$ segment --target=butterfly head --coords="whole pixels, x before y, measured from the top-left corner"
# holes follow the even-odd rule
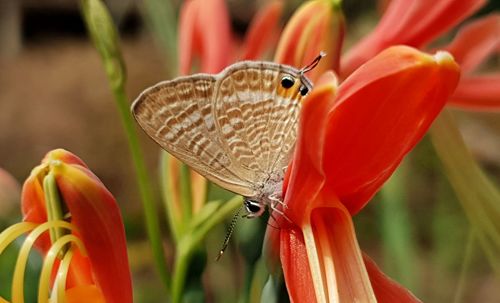
[[[254,218],[259,217],[264,213],[265,209],[265,205],[262,203],[254,199],[249,198],[245,198],[244,203],[245,209],[247,210],[247,214],[246,217],[249,218]]]
[[[309,91],[311,87],[310,83],[304,76],[299,74],[295,75],[284,73],[281,77],[278,91],[283,95],[292,93],[293,94],[302,97],[306,95]]]
[[[326,54],[322,51],[311,63],[299,70],[295,69],[292,69],[281,74],[280,81],[278,88],[278,94],[284,97],[288,97],[294,99],[300,99],[308,94],[308,93],[312,88],[312,84],[305,74],[316,67],[320,61]]]
[[[311,89],[312,89],[312,85],[309,79],[308,79],[302,74],[297,70],[292,70],[281,73],[279,79],[279,83],[277,86],[277,91],[278,95],[286,99],[299,100],[306,96]]]

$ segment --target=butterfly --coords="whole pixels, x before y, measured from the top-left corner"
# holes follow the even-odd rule
[[[312,88],[312,83],[304,74],[315,67],[324,55],[322,52],[312,63],[301,69],[272,62],[258,61],[242,61],[229,66],[218,74],[197,74],[161,82],[143,91],[132,105],[132,112],[135,118],[144,131],[165,150],[214,183],[230,191],[243,196],[248,219],[262,215],[268,205],[274,211],[279,203],[283,204],[281,194],[284,175],[295,146],[301,102]]]

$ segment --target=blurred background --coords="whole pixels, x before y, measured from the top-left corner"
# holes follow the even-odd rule
[[[11,174],[14,180],[3,177],[0,190],[0,230],[20,219],[18,181],[20,185],[48,151],[57,148],[64,148],[80,156],[99,177],[116,197],[123,212],[129,244],[131,266],[134,277],[134,290],[138,302],[163,302],[162,286],[154,270],[143,224],[143,214],[126,140],[101,61],[89,39],[76,1],[56,0],[0,0],[0,167]],[[463,262],[468,233],[468,222],[447,181],[441,171],[439,162],[427,137],[407,159],[398,174],[406,175],[403,185],[407,189],[403,198],[397,201],[410,216],[403,218],[403,225],[410,230],[411,255],[406,277],[397,279],[398,269],[391,268],[391,258],[384,251],[383,239],[387,229],[379,195],[355,219],[360,246],[373,257],[385,272],[410,288],[425,302],[451,302],[455,294]],[[169,69],[169,63],[176,58],[167,58],[155,42],[145,20],[141,0],[107,0],[107,4],[120,31],[121,45],[128,73],[127,92],[131,101],[145,88],[157,82],[174,76]],[[476,158],[496,184],[500,184],[500,121],[498,113],[476,113],[456,111],[464,139]],[[240,257],[241,247],[234,245],[230,248],[226,262],[213,263],[210,256],[204,276],[213,292],[209,297],[214,302],[234,302],[242,283],[245,269]],[[467,273],[462,302],[500,302],[500,285],[478,245],[473,249]],[[346,46],[371,29],[379,17],[375,2],[346,0],[344,6],[348,28]],[[243,35],[259,3],[247,0],[228,0],[235,32]],[[158,170],[159,148],[141,132],[141,138],[151,175],[155,176]],[[0,256],[0,295],[9,294],[8,272],[16,254]],[[220,226],[207,239],[208,252],[217,252],[224,236],[226,226]],[[238,228],[243,238],[246,229],[263,230],[251,224],[265,226],[265,222],[250,223],[241,221]],[[499,9],[500,5],[493,0],[480,14]],[[168,249],[168,230],[163,217],[161,225]],[[31,264],[35,269],[41,262],[34,257]],[[217,281],[210,281],[210,275],[217,275]],[[498,57],[490,64],[498,66]],[[232,244],[238,243],[237,236]]]

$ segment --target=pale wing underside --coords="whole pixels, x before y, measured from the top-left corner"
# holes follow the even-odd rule
[[[251,180],[244,180],[237,174],[238,170],[225,153],[216,129],[212,111],[212,96],[216,79],[209,75],[196,75],[198,76],[180,78],[172,81],[162,82],[144,91],[133,104],[133,112],[137,121],[149,136],[151,137],[167,151],[213,182],[234,192],[244,195],[253,195]]]
[[[289,92],[284,91],[280,86],[281,78],[285,73],[297,77],[297,71],[281,65],[267,62],[252,62],[248,61],[238,63],[227,69],[222,79],[216,84],[214,109],[218,127],[223,138],[222,142],[231,158],[241,165],[241,173],[253,180],[264,181],[272,174],[282,175],[287,165],[296,140],[297,126],[301,97],[296,89]]]
[[[283,92],[279,86],[282,75],[287,74],[298,78],[298,71],[293,68],[273,63],[245,61],[232,65],[216,76],[200,74],[159,83],[143,92],[134,103],[132,109],[136,119],[145,131],[150,136],[166,150],[218,185],[244,196],[254,196],[259,190],[256,186],[264,182],[273,174],[281,175],[286,167],[296,139],[298,117],[301,97],[297,91]],[[305,83],[310,89],[310,82]]]

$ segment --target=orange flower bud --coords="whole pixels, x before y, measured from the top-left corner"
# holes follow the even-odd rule
[[[41,164],[35,168],[23,186],[22,201],[22,209],[24,216],[24,221],[40,224],[52,220],[69,220],[77,229],[72,233],[80,239],[85,248],[87,256],[75,252],[69,271],[67,289],[77,288],[81,290],[82,284],[94,283],[107,302],[132,302],[132,290],[123,222],[116,201],[112,195],[99,180],[78,157],[62,149],[58,149],[50,152],[46,155]],[[41,251],[45,254],[54,240],[45,235],[37,242]],[[48,177],[55,181],[55,188],[51,188],[46,181]],[[59,199],[46,199],[55,192]],[[60,209],[60,214],[54,214],[54,209]],[[95,292],[92,297],[96,296]]]
[[[290,65],[299,68],[304,66],[313,60],[322,51],[326,52],[326,57],[319,63],[318,67],[311,71],[309,77],[314,81],[327,70],[332,69],[337,72],[339,67],[340,54],[344,36],[345,26],[345,21],[338,1],[326,0],[312,0],[304,3],[294,14],[286,26],[279,42],[275,57],[275,61],[281,63]]]

